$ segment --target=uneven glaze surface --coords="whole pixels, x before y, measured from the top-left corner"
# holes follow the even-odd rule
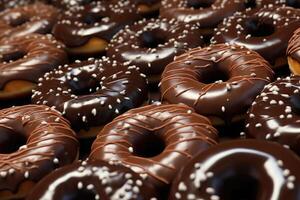
[[[146,20],[140,21],[129,27],[124,29],[115,35],[108,47],[107,54],[118,61],[125,62],[135,65],[140,68],[141,71],[147,75],[160,74],[163,70],[165,66],[173,60],[174,56],[181,54],[191,48],[202,46],[204,43],[203,39],[198,27],[188,24],[183,24],[175,20],[159,19],[152,19],[150,20]]]
[[[263,8],[255,12],[250,11],[246,12],[238,13],[231,17],[225,19],[215,32],[212,42],[215,43],[227,43],[241,45],[245,46],[250,49],[256,51],[266,59],[273,65],[278,58],[285,58],[288,42],[293,33],[300,25],[300,10],[289,7],[280,7],[270,6],[266,8]],[[285,66],[282,64],[278,66],[273,66],[273,68],[281,67]],[[286,58],[283,63],[287,63]]]
[[[246,132],[249,137],[253,137],[262,140],[270,140],[278,142],[291,149],[300,155],[300,115],[298,111],[297,102],[300,102],[300,76],[293,76],[279,79],[273,83],[267,85],[260,95],[256,98],[248,113],[246,121]]]
[[[232,45],[219,44],[204,48],[196,48],[191,50],[186,53],[175,58],[174,62],[170,63],[165,69],[162,75],[161,86],[162,99],[169,103],[184,103],[194,108],[197,113],[210,117],[215,116],[220,117],[229,123],[234,116],[244,114],[256,97],[267,83],[273,80],[273,73],[268,62],[255,52],[243,47]]]
[[[292,37],[290,39],[288,44],[287,55],[291,57],[299,62],[300,62],[300,28],[298,28],[294,33]]]
[[[6,9],[8,8],[12,8],[20,6],[23,6],[28,4],[32,2],[32,0],[1,0],[0,3],[0,9],[1,11]]]
[[[195,113],[192,109],[184,105],[177,105],[151,105],[131,110],[118,117],[112,122],[106,125],[92,145],[92,149],[89,158],[96,160],[103,160],[120,163],[128,166],[136,172],[144,174],[146,180],[160,187],[164,187],[169,185],[180,168],[183,165],[194,156],[211,146],[216,144],[218,139],[217,130],[213,128],[208,119]],[[159,148],[160,152],[152,152]],[[145,157],[145,151],[149,155]],[[150,148],[144,150],[145,146]],[[140,152],[142,148],[144,152]]]
[[[178,175],[172,186],[170,200],[188,200],[192,199],[219,200],[235,200],[239,199],[252,200],[273,200],[286,199],[295,200],[300,198],[300,177],[299,168],[300,162],[299,158],[290,151],[274,143],[251,140],[238,140],[217,145],[200,154],[190,162],[184,168]]]
[[[41,78],[37,88],[32,97],[32,101],[37,104],[44,104],[57,109],[69,120],[75,129],[87,129],[92,126],[98,126],[103,125],[112,120],[113,118],[130,109],[141,105],[147,99],[147,88],[145,75],[141,74],[134,66],[125,66],[107,58],[103,58],[102,60],[92,59],[88,61],[79,61],[75,64],[62,66],[55,70],[45,74],[44,78]]]
[[[64,12],[62,16],[53,29],[53,33],[55,37],[65,43],[69,47],[75,47],[80,46],[84,44],[94,37],[102,39],[109,41],[113,36],[117,32],[126,25],[131,24],[138,20],[142,17],[136,13],[136,7],[129,0],[125,0],[119,1],[114,0],[112,1],[105,1],[93,2],[89,4],[82,6],[71,7],[70,9]]]
[[[48,35],[30,34],[31,35],[16,38],[12,38],[5,40],[0,41],[0,91],[4,87],[7,82],[15,80],[22,80],[29,81],[34,83],[38,82],[38,78],[42,76],[47,72],[67,62],[67,56],[63,48],[63,45],[55,40],[52,36]]]
[[[74,133],[70,127],[69,123],[56,111],[52,111],[48,106],[28,105],[27,106],[8,108],[0,111],[0,140],[1,144],[0,163],[0,191],[7,190],[13,192],[17,192],[19,185],[25,181],[31,181],[36,182],[56,168],[72,163],[76,159],[78,152],[78,143]],[[18,148],[16,151],[9,153],[3,153],[5,150],[2,145],[5,144],[9,147],[17,145],[10,140],[15,137],[22,137],[26,138],[26,143]]]
[[[67,166],[60,169],[51,174],[41,181],[27,199],[30,200],[57,200],[74,199],[97,200],[157,200],[157,195],[153,187],[144,181],[140,175],[135,173],[128,168],[120,165],[112,165],[102,161],[82,161],[82,162]]]
[[[28,34],[35,33],[43,34],[50,33],[54,24],[56,21],[59,13],[57,9],[53,6],[47,5],[40,3],[35,3],[35,4],[18,7],[6,10],[0,13],[0,37],[1,39],[9,37],[13,37],[28,36]]]

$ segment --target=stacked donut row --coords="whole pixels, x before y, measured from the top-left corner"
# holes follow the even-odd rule
[[[75,199],[147,200],[180,199],[196,200],[259,199],[286,199],[295,200],[300,199],[300,139],[298,121],[300,117],[300,30],[300,5],[299,1],[227,0],[206,1],[188,0],[138,0],[106,1],[76,0],[0,1],[0,109],[0,190],[0,199],[52,200]],[[237,127],[239,135],[231,133]],[[83,145],[87,139],[93,144]]]

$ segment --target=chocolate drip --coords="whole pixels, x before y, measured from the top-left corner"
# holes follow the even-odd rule
[[[291,57],[299,62],[300,60],[300,28],[298,28],[294,33],[292,37],[290,39],[288,43],[287,56],[291,56]]]

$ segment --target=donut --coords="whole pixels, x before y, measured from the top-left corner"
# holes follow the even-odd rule
[[[300,126],[298,122],[300,119],[299,113],[300,91],[300,76],[290,76],[292,77],[278,78],[278,80],[266,86],[260,95],[256,98],[248,112],[246,119],[246,135],[251,138],[255,138],[261,140],[269,140],[278,142],[294,151],[300,156]]]
[[[117,32],[126,25],[130,24],[142,18],[137,14],[136,7],[127,0],[124,1],[104,1],[92,2],[89,4],[81,6],[72,7],[64,12],[62,16],[53,29],[53,33],[56,38],[64,43],[68,48],[68,52],[72,55],[77,55],[88,56],[105,52],[108,43],[115,33]]]
[[[286,51],[289,67],[290,70],[293,74],[300,75],[300,68],[299,70],[300,64],[300,28],[298,28],[294,33],[290,40],[289,40],[288,44],[287,53]]]
[[[157,200],[157,194],[154,187],[143,180],[143,179],[140,175],[121,165],[115,165],[100,161],[84,161],[71,165],[65,166],[50,174],[39,182],[30,195],[28,195],[27,200],[40,200],[44,199],[51,200],[74,199],[81,199],[126,200]]]
[[[32,188],[39,180],[50,172],[57,168],[71,163],[76,160],[78,152],[78,142],[68,122],[56,111],[52,110],[48,106],[32,105],[25,105],[27,106],[14,107],[6,109],[0,110],[0,133],[1,131],[0,143],[0,199],[3,200],[24,198],[32,189]]]
[[[257,53],[242,46],[222,44],[218,44],[203,48],[195,48],[175,58],[173,62],[167,65],[163,73],[160,88],[163,102],[168,103],[184,103],[194,108],[197,113],[209,117],[214,125],[221,126],[239,121],[243,116],[251,105],[255,98],[263,88],[267,84],[273,79],[274,74],[268,63]]]
[[[180,168],[183,165],[195,155],[212,146],[216,144],[218,139],[217,130],[213,127],[208,119],[195,113],[192,109],[184,105],[159,105],[155,104],[139,108],[133,109],[118,117],[110,123],[105,126],[92,145],[91,152],[89,159],[94,160],[104,160],[112,163],[117,162],[129,167],[136,172],[144,175],[145,180],[156,186],[159,190],[164,191],[170,184],[174,176]]]
[[[300,175],[299,171],[300,161],[298,157],[290,151],[277,144],[269,142],[253,140],[234,140],[236,141],[225,142],[215,146],[198,155],[181,170],[174,181],[171,190],[169,200],[187,200],[194,199],[217,200],[231,200],[235,199],[254,200],[287,199],[294,200],[299,199],[300,190],[299,186],[300,182]]]
[[[172,61],[175,55],[178,55],[183,53],[190,48],[201,46],[204,44],[201,33],[196,26],[181,23],[175,20],[159,19],[153,19],[149,20],[143,20],[138,22],[133,25],[126,28],[115,35],[108,46],[107,55],[120,62],[126,62],[138,66],[141,72],[147,75],[150,83],[158,83],[160,79],[160,76],[165,66]]]
[[[0,102],[9,101],[15,99],[31,96],[31,90],[36,87],[39,77],[43,76],[45,72],[49,71],[58,66],[67,62],[67,55],[63,49],[63,45],[55,40],[54,38],[49,35],[29,34],[31,35],[14,38],[10,38],[6,40],[0,40]]]
[[[31,33],[47,34],[51,32],[52,28],[55,23],[57,19],[58,14],[58,10],[50,5],[46,5],[41,3],[35,3],[35,4],[23,6],[18,7],[4,10],[5,11],[0,12],[0,39],[11,37],[15,37],[26,36]]]
[[[263,5],[263,0],[252,0],[248,1],[242,0],[233,0],[235,1],[227,0],[174,0],[162,0],[162,6],[160,15],[164,18],[172,19],[174,18],[180,21],[187,23],[198,23],[204,34],[211,34],[216,26],[221,23],[223,19],[232,15],[238,11],[242,11],[248,8],[255,7],[259,7]],[[264,3],[270,2],[268,0]]]
[[[278,7],[271,6],[260,9],[255,12],[247,12],[238,13],[234,16],[226,19],[218,27],[213,36],[212,43],[226,43],[242,45],[257,52],[269,61],[275,71],[282,69],[287,66],[286,53],[288,42],[293,33],[300,25],[300,10],[289,7]]]
[[[111,121],[113,118],[130,109],[142,105],[147,98],[147,85],[144,75],[139,73],[135,66],[126,66],[106,58],[100,59],[91,59],[87,61],[78,62],[71,65],[62,66],[46,74],[41,78],[37,87],[32,97],[32,102],[36,104],[44,104],[59,110],[71,123],[73,128],[78,132],[78,136],[84,138],[96,136],[103,125]]]

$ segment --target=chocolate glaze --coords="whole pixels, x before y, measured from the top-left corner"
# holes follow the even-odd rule
[[[18,7],[6,10],[0,13],[0,38],[12,37],[21,36],[26,36],[31,33],[38,33],[43,34],[50,33],[55,22],[56,22],[58,14],[58,10],[52,6],[39,3],[35,3],[35,4]]]
[[[52,173],[46,177],[37,185],[32,193],[26,198],[29,200],[53,200],[76,199],[83,199],[90,200],[94,199],[109,200],[157,200],[157,195],[153,186],[144,181],[142,177],[131,170],[121,165],[112,165],[102,161],[85,161],[64,167]]]
[[[14,136],[16,134],[20,137],[26,138],[26,144],[20,147],[15,152],[9,153],[0,153],[0,191],[8,190],[14,193],[17,191],[20,184],[25,181],[31,181],[36,182],[56,168],[71,163],[76,159],[78,151],[78,143],[74,133],[71,129],[69,123],[56,111],[52,111],[49,107],[33,105],[27,105],[27,106],[8,108],[0,111],[0,142],[4,140],[11,145],[16,145],[9,142],[11,142],[9,138]],[[4,137],[8,135],[8,139]],[[8,134],[1,134],[3,133],[10,133]]]
[[[130,24],[138,20],[142,17],[136,13],[136,7],[128,0],[118,1],[114,0],[110,1],[92,2],[89,4],[82,6],[71,7],[70,9],[64,12],[61,18],[53,28],[53,33],[55,37],[65,43],[69,47],[76,47],[80,46],[84,44],[90,39],[94,37],[103,39],[109,41],[113,36],[117,32],[126,25]]]
[[[208,119],[195,113],[192,109],[184,105],[149,105],[144,107],[133,109],[118,117],[113,121],[105,126],[93,143],[91,153],[89,158],[93,160],[104,160],[114,162],[119,162],[131,168],[135,171],[145,175],[146,180],[159,187],[163,188],[169,185],[173,179],[176,173],[184,163],[191,159],[195,155],[211,146],[216,144],[218,139],[217,130],[213,128]]]
[[[253,137],[262,140],[270,140],[278,142],[293,150],[300,156],[300,124],[299,126],[300,116],[298,111],[294,109],[295,103],[292,102],[292,96],[299,94],[300,88],[300,76],[293,76],[291,77],[287,77],[283,79],[279,79],[273,83],[267,85],[260,95],[256,98],[252,106],[248,112],[246,120],[246,132],[249,137]],[[296,99],[294,100],[299,101],[300,99]]]
[[[147,99],[147,88],[145,76],[139,73],[136,67],[132,66],[125,66],[107,58],[102,58],[102,60],[94,59],[87,61],[80,62],[70,65],[66,65],[48,73],[41,79],[37,88],[32,97],[32,102],[39,104],[44,104],[55,108],[61,112],[71,123],[76,130],[81,129],[87,129],[92,126],[98,126],[103,125],[110,121],[115,117],[124,112],[130,109],[141,105]]]
[[[300,160],[290,151],[276,144],[269,142],[265,142],[253,140],[239,140],[222,143],[213,147],[200,154],[186,165],[174,181],[172,187],[169,200],[202,199],[209,200],[254,200],[273,200],[286,199],[295,200],[300,198],[300,171],[299,173]]]
[[[93,1],[96,1],[94,0],[49,0],[49,3],[59,8],[68,9],[70,9],[72,7],[80,6],[88,4]]]
[[[225,19],[215,32],[212,43],[226,43],[242,45],[257,52],[270,62],[271,64],[275,64],[276,59],[285,57],[288,44],[288,42],[293,33],[300,25],[300,10],[289,7],[279,7],[269,6],[269,7],[261,9],[255,12],[249,11],[241,13],[237,13],[235,16]],[[274,69],[280,67],[286,66],[287,62],[284,58],[284,63],[277,66],[273,66]]]
[[[268,62],[255,52],[241,46],[233,45],[219,44],[204,48],[195,48],[182,55],[176,57],[174,61],[168,65],[162,75],[161,86],[162,99],[169,103],[184,103],[194,108],[197,113],[207,116],[221,117],[226,122],[230,122],[234,116],[244,114],[254,100],[256,95],[263,89],[264,85],[270,82],[273,78],[273,73]]]
[[[55,40],[52,36],[48,35],[31,34],[29,35],[16,38],[12,38],[5,40],[0,41],[0,91],[9,81],[18,80],[22,80],[29,81],[35,83],[37,82],[39,77],[41,77],[44,73],[49,71],[58,66],[67,62],[67,55],[63,49],[63,45]]]
[[[248,7],[244,0],[233,0],[235,1],[227,0],[203,0],[199,1],[195,0],[162,0],[161,16],[170,19],[174,18],[180,21],[187,22],[197,22],[201,28],[212,28],[219,24],[225,18],[232,15],[236,12],[245,10]],[[265,4],[264,0],[256,0],[254,4],[256,7],[260,7]]]
[[[294,33],[292,37],[290,39],[288,43],[287,54],[287,56],[289,56],[298,61],[299,63],[300,61],[300,28],[298,28]]]
[[[107,55],[117,60],[117,61],[126,62],[138,66],[142,72],[147,75],[160,74],[163,70],[165,66],[173,60],[174,56],[184,53],[187,50],[191,48],[202,46],[204,42],[201,38],[201,33],[197,27],[189,24],[183,24],[175,20],[159,19],[152,19],[150,20],[146,20],[140,21],[129,27],[124,29],[114,36],[107,50]]]

